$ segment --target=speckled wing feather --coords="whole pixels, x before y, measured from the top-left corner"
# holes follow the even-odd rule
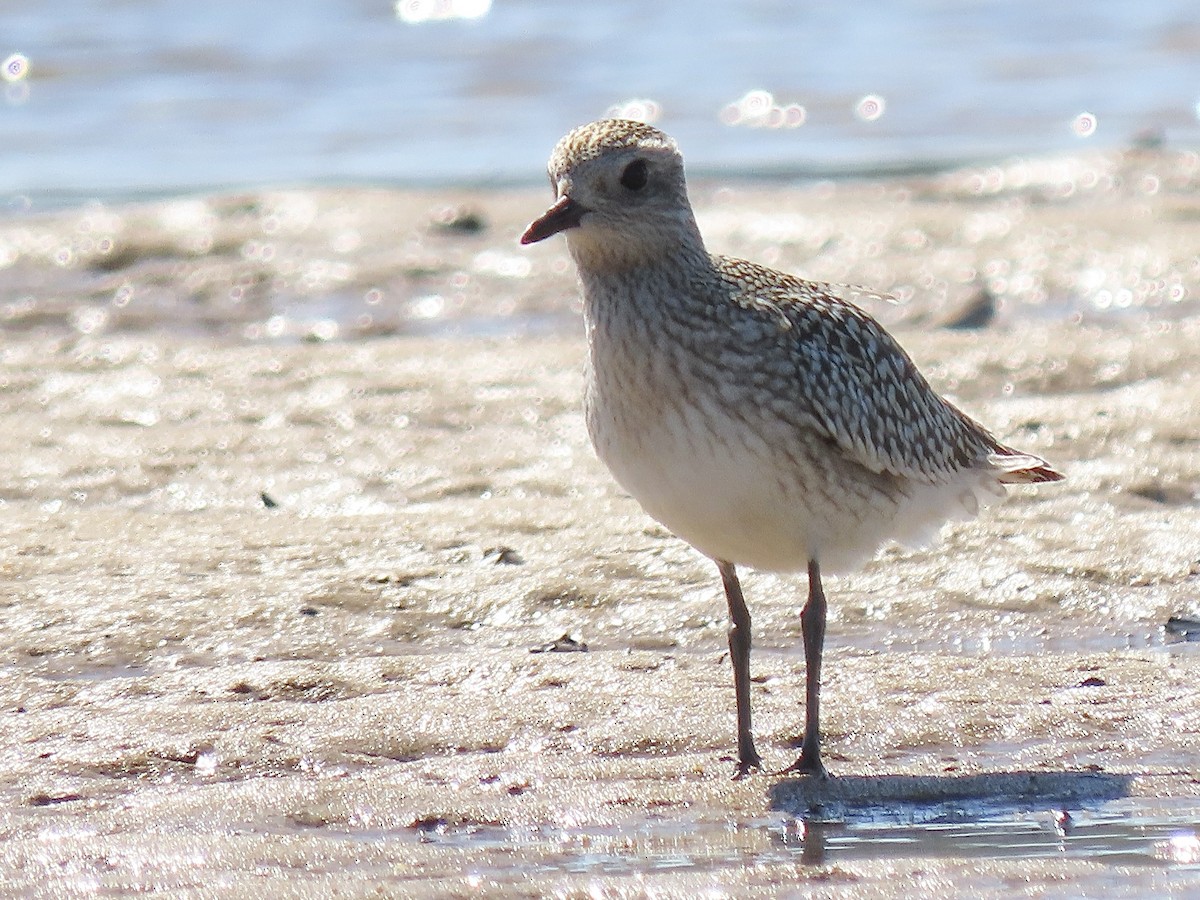
[[[849,457],[874,472],[886,472],[931,483],[945,482],[966,468],[987,469],[993,456],[1007,452],[987,431],[934,392],[898,343],[873,319],[853,303],[853,299],[882,296],[866,289],[806,281],[742,260],[714,256],[717,271],[732,289],[729,298],[741,313],[769,326],[739,329],[749,340],[775,343],[774,352],[754,356],[786,361],[795,387],[787,399],[799,419],[819,430]]]

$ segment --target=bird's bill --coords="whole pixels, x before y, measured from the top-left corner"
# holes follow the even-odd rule
[[[520,242],[525,245],[541,241],[563,231],[580,226],[580,219],[586,211],[584,207],[573,201],[568,195],[564,195],[540,217],[533,221],[527,228],[521,237]]]

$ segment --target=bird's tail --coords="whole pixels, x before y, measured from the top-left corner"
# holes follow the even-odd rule
[[[993,453],[989,455],[988,461],[998,472],[998,479],[1001,483],[1012,484],[1025,484],[1054,482],[1063,480],[1065,476],[1040,457],[998,445]]]

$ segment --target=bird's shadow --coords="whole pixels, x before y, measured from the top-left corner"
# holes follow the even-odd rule
[[[1093,772],[1051,771],[1009,771],[962,775],[930,776],[915,775],[812,777],[791,778],[773,784],[768,793],[769,807],[788,816],[799,831],[781,836],[784,843],[798,845],[803,862],[825,863],[831,838],[852,828],[870,832],[880,829],[926,829],[930,826],[979,826],[1032,811],[1050,812],[1059,834],[1069,832],[1072,823],[1071,812],[1128,796],[1133,776]]]

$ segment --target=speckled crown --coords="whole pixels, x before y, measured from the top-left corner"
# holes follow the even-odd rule
[[[550,172],[561,172],[580,163],[613,151],[638,148],[678,153],[678,148],[674,140],[662,131],[642,122],[624,119],[603,119],[575,128],[559,141],[550,158],[549,168]]]

